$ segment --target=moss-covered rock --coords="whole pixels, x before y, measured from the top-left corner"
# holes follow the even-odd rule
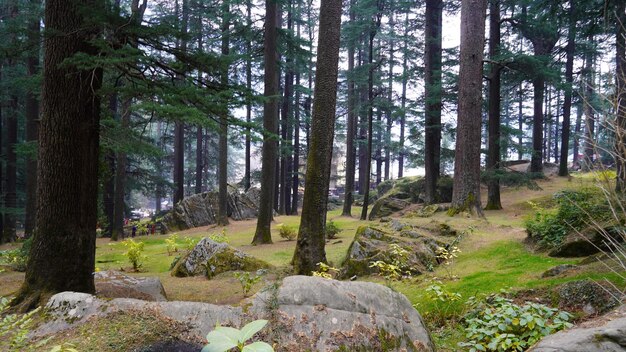
[[[209,279],[218,274],[229,271],[241,270],[244,271],[253,271],[264,268],[270,268],[269,264],[259,259],[255,258],[224,243],[219,243],[207,238],[203,238],[194,248],[192,251],[177,261],[171,273],[172,276],[181,277],[206,275]]]
[[[383,197],[375,202],[370,212],[369,216],[369,220],[372,220],[388,216],[400,210],[404,209],[410,205],[410,203],[404,200],[391,197]]]
[[[349,278],[353,276],[363,276],[377,273],[378,268],[371,268],[370,263],[377,261],[382,261],[391,264],[397,261],[391,245],[394,244],[405,250],[407,253],[406,261],[399,267],[403,272],[413,275],[418,275],[426,271],[431,270],[437,264],[436,251],[440,247],[447,244],[427,234],[413,237],[397,237],[378,228],[366,226],[360,226],[356,233],[354,239],[349,248],[347,257],[342,264],[340,277]]]

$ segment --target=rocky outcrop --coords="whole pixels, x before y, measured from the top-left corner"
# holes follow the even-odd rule
[[[179,259],[174,266],[171,272],[172,276],[181,277],[206,275],[209,278],[224,272],[237,270],[246,271],[253,271],[264,268],[268,268],[269,264],[234,248],[225,243],[219,243],[207,238],[203,238],[189,253]]]
[[[117,271],[109,270],[108,271],[98,272],[94,274],[96,293],[99,297],[114,298],[131,298],[140,299],[148,301],[167,301],[166,294],[160,279],[155,277],[151,278],[135,277],[129,276]]]
[[[423,320],[405,296],[379,284],[364,282],[347,282],[325,279],[317,277],[293,276],[284,279],[281,286],[275,290],[264,291],[252,298],[250,311],[257,316],[277,320],[273,327],[277,334],[278,344],[277,351],[305,351],[311,349],[315,351],[431,351],[435,349]]]
[[[187,197],[175,205],[172,210],[163,217],[162,224],[164,233],[192,228],[195,227],[211,225],[216,223],[218,208],[218,192],[212,191],[192,195]],[[229,187],[228,192],[228,216],[235,220],[240,220],[256,218],[258,214],[258,200],[256,200],[254,191],[249,190],[246,194],[242,193],[237,189],[233,187]]]
[[[113,313],[122,311],[149,312],[187,325],[192,338],[203,339],[218,323],[223,326],[241,327],[250,321],[263,318],[270,321],[268,326],[256,337],[276,346],[276,352],[300,351],[435,351],[434,346],[423,320],[405,296],[381,285],[364,282],[343,282],[315,277],[293,276],[284,279],[279,285],[255,295],[247,302],[245,311],[241,307],[222,306],[205,303],[185,302],[150,302],[133,299],[115,299],[107,301],[88,294],[72,292],[65,292],[54,295],[47,304],[47,321],[34,331],[33,336],[53,335],[86,322],[90,319],[109,319]]]
[[[621,293],[609,286],[603,286],[589,279],[573,281],[560,285],[554,289],[554,295],[558,302],[561,309],[569,311],[578,311],[587,316],[601,314],[619,305],[619,300],[615,297],[620,297]]]
[[[558,332],[545,338],[529,350],[533,352],[621,352],[626,351],[626,304],[608,314],[586,322],[580,325],[565,331]]]
[[[549,269],[542,274],[541,277],[544,278],[552,277],[561,275],[565,273],[570,272],[578,268],[578,266],[577,265],[567,264],[561,264],[563,265],[558,265]]]
[[[575,231],[567,235],[558,247],[550,251],[549,255],[553,257],[584,257],[596,254],[602,251],[611,252],[610,246],[623,243],[625,239],[620,229],[616,229],[609,227],[599,232],[596,227],[592,226],[581,231]]]
[[[369,216],[369,220],[373,220],[379,218],[386,217],[400,210],[404,209],[410,205],[408,201],[391,197],[384,197],[377,200],[374,204],[370,212]]]
[[[371,268],[370,263],[377,261],[381,261],[392,264],[396,258],[392,251],[392,244],[396,244],[407,252],[405,263],[399,268],[404,272],[413,275],[417,275],[430,270],[437,265],[437,251],[439,247],[446,246],[446,243],[430,235],[424,231],[415,230],[408,226],[403,227],[397,223],[389,223],[393,226],[402,227],[400,238],[375,227],[361,226],[357,231],[353,241],[349,248],[347,257],[342,264],[341,277],[348,278],[355,276],[369,275],[377,272],[377,268]]]

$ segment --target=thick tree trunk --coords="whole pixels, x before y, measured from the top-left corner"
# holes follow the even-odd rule
[[[295,273],[309,275],[318,268],[318,263],[326,263],[325,244],[325,231],[328,193],[333,145],[338,68],[341,17],[342,9],[341,2],[333,0],[321,0],[317,66],[316,70],[311,143],[307,159],[306,184],[303,202],[303,208],[297,242],[293,260]]]
[[[537,76],[533,81],[533,149],[531,159],[530,172],[537,173],[543,173],[543,155],[542,151],[543,145],[543,103],[545,87],[545,79],[541,76]]]
[[[501,135],[501,119],[500,115],[501,97],[501,65],[494,62],[498,61],[500,41],[500,0],[490,0],[489,21],[489,57],[492,62],[490,65],[489,86],[488,127],[488,144],[487,169],[492,175],[488,183],[488,192],[486,210],[497,210],[502,209],[500,194],[500,185],[497,173],[500,169],[501,147],[500,143]]]
[[[264,93],[265,98],[263,122],[264,126],[264,132],[262,156],[261,188],[259,214],[255,234],[252,243],[256,245],[272,243],[271,234],[271,223],[273,216],[273,203],[274,187],[276,182],[277,146],[276,136],[277,132],[277,124],[279,109],[279,102],[277,98],[279,81],[278,72],[277,29],[278,17],[277,19],[278,8],[276,0],[266,0],[265,34],[264,41],[264,58],[265,62]]]
[[[78,53],[96,55],[98,50],[89,43],[100,31],[91,19],[83,17],[103,10],[104,1],[94,0],[75,1],[59,0],[48,0],[46,4],[45,17],[46,28],[51,35],[46,38],[45,45],[38,179],[37,220],[24,283],[13,304],[20,304],[21,309],[29,309],[45,301],[52,294],[64,291],[95,292],[93,273],[95,265],[95,231],[97,218],[98,158],[100,99],[98,92],[101,85],[102,69],[82,69],[67,64],[67,60]]]
[[[584,108],[585,114],[585,126],[584,149],[583,171],[589,171],[593,169],[595,148],[595,123],[594,100],[594,88],[593,65],[594,60],[592,52],[586,55],[585,78]],[[592,42],[594,38],[590,38]]]
[[[36,199],[37,177],[37,159],[36,155],[30,155],[26,161],[26,189],[25,226],[25,236],[30,238],[34,229],[36,217]],[[40,20],[39,11],[41,4],[41,0],[30,0],[31,9],[36,11],[28,26],[28,41],[31,48],[28,56],[26,60],[27,72],[29,78],[33,78],[39,73],[40,39]],[[37,97],[41,87],[37,87],[33,90],[28,90],[26,94],[25,103],[26,127],[26,141],[33,143],[37,143],[38,139],[39,101]]]
[[[457,137],[456,143],[453,192],[451,214],[463,211],[467,211],[477,215],[482,215],[480,195],[480,157],[481,135],[482,79],[483,68],[482,64],[485,33],[485,15],[487,0],[462,0],[461,11],[461,37],[458,102]]]
[[[617,21],[616,24],[616,68],[617,104],[616,108],[617,122],[615,127],[616,141],[616,150],[615,155],[617,167],[617,177],[616,188],[617,192],[623,192],[626,188],[626,3],[618,0],[616,8]]]
[[[227,182],[228,176],[228,106],[225,102],[220,115],[219,151],[218,182],[219,186],[218,199],[218,208],[217,225],[224,226],[229,224],[228,215],[228,186]],[[222,34],[221,52],[223,56],[229,55],[230,21],[230,10],[228,0],[222,2],[222,26],[221,30]],[[221,83],[223,87],[228,87],[229,83],[228,74],[228,66],[226,66],[221,74]]]
[[[3,241],[4,225],[4,216],[5,212],[4,207],[2,196],[4,193],[3,184],[4,183],[0,181],[0,243],[4,242]],[[3,104],[0,104],[0,131],[3,131]],[[4,158],[3,151],[3,133],[0,133],[0,158]],[[3,171],[3,165],[4,164],[0,163],[0,180],[4,179]],[[2,82],[2,78],[3,64],[2,60],[0,60],[0,82]],[[0,7],[0,11],[2,11],[2,7]],[[2,15],[2,12],[0,12],[0,15]]]
[[[441,114],[441,88],[442,66],[442,20],[443,0],[426,0],[425,39],[425,140],[425,151],[424,155],[425,167],[425,199],[426,203],[433,203],[437,202],[437,183],[440,173]]]

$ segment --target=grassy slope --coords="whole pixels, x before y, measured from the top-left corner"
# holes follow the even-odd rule
[[[457,230],[465,230],[471,226],[475,230],[466,236],[459,246],[461,250],[460,255],[448,269],[457,279],[446,279],[448,272],[440,266],[433,272],[403,283],[394,283],[393,287],[406,295],[426,316],[435,309],[425,295],[425,289],[433,279],[441,279],[445,289],[462,294],[462,301],[472,296],[497,292],[501,289],[541,288],[584,277],[601,278],[604,274],[581,271],[572,276],[549,279],[540,279],[541,273],[553,266],[566,263],[577,263],[577,259],[558,259],[530,252],[522,241],[526,236],[523,226],[523,217],[531,211],[526,201],[546,200],[556,191],[565,188],[576,187],[589,180],[555,178],[547,181],[539,181],[542,191],[534,191],[523,189],[505,189],[502,194],[504,210],[486,212],[486,220],[460,217],[450,218],[443,214],[435,214],[435,220],[447,223]],[[209,283],[205,278],[174,278],[169,275],[169,268],[174,256],[168,256],[164,240],[167,236],[138,237],[145,243],[146,257],[142,272],[133,275],[160,277],[170,300],[188,300],[227,304],[238,304],[243,297],[239,283],[228,273],[220,275]],[[272,264],[276,267],[267,279],[287,274],[295,242],[280,240],[277,230],[273,231],[274,245],[250,246],[255,227],[255,221],[232,222],[225,230],[230,244]],[[363,223],[355,218],[339,217],[340,209],[329,213],[328,218],[334,220],[342,230],[338,239],[327,244],[327,258],[337,267],[344,256],[357,227]],[[112,244],[106,239],[98,239],[97,266],[99,270],[129,268],[128,264],[123,254],[125,250],[121,244]],[[456,342],[462,337],[458,329],[442,329],[434,334],[442,350],[455,350]],[[0,295],[7,295],[18,288],[22,275],[13,273],[0,273]],[[180,238],[187,236],[198,238],[223,231],[221,227],[210,226],[179,232]],[[299,223],[299,216],[281,216],[276,218],[276,224],[282,223],[296,227]],[[402,219],[417,224],[431,222],[432,218]],[[380,278],[372,277],[363,279],[381,282]],[[454,309],[462,311],[462,305],[458,304]],[[624,283],[611,276],[614,280],[624,286]],[[357,207],[353,214],[361,213]],[[258,284],[256,290],[263,285]]]

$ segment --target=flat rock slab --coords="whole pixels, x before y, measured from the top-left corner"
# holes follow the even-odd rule
[[[537,352],[626,352],[626,304],[622,306],[606,315],[586,322],[578,326],[565,331],[558,332],[545,338],[528,351]]]
[[[132,277],[124,274],[118,271],[108,270],[109,271],[97,272],[94,275],[97,296],[109,298],[132,298],[150,301],[167,301],[166,293],[159,278],[151,277]]]
[[[346,282],[306,276],[292,276],[284,279],[279,287],[273,286],[249,299],[245,308],[190,302],[152,302],[123,298],[107,301],[88,294],[72,292],[64,292],[53,296],[46,305],[48,321],[34,331],[35,337],[55,334],[94,318],[107,319],[108,314],[119,311],[150,311],[185,324],[190,327],[190,333],[202,339],[218,324],[239,327],[252,320],[264,318],[271,322],[259,335],[260,339],[276,346],[276,352],[297,351],[382,351],[408,351],[435,351],[434,345],[421,317],[405,296],[379,284],[364,282]]]

